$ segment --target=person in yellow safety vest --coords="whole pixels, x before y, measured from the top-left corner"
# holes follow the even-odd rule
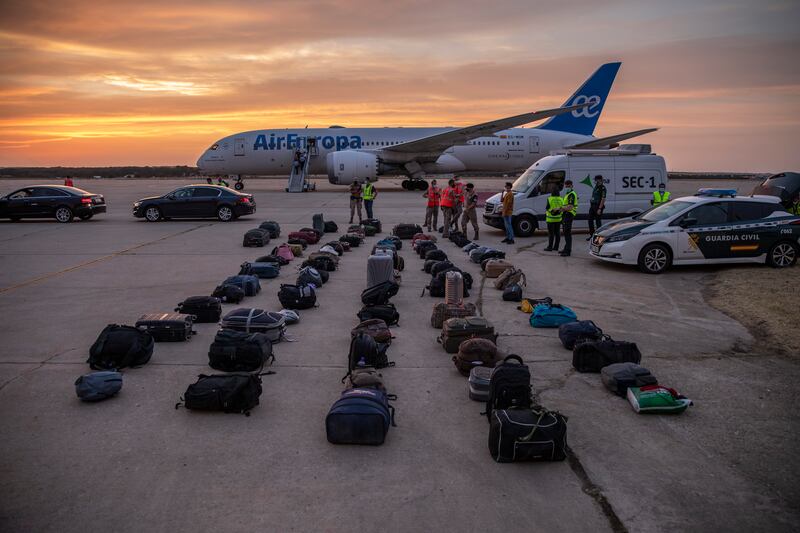
[[[665,184],[661,183],[658,188],[659,190],[653,192],[653,197],[650,203],[655,207],[667,202],[670,200],[670,194],[665,188]]]
[[[456,202],[455,197],[454,180],[450,179],[448,182],[448,187],[445,188],[440,197],[440,204],[443,215],[444,222],[443,225],[443,238],[449,238],[450,227],[452,223],[453,211]]]
[[[549,251],[558,250],[560,243],[560,227],[562,219],[562,213],[561,209],[563,205],[563,201],[557,190],[553,190],[552,194],[547,198],[546,220],[548,231],[548,245],[543,251]]]
[[[573,182],[570,180],[565,180],[565,194],[563,198],[562,219],[562,223],[565,245],[559,256],[571,256],[572,237],[571,233],[573,220],[577,214],[578,198],[577,192],[573,188]]]
[[[789,207],[788,211],[792,214],[800,216],[800,193],[798,193],[794,198],[791,205]]]
[[[370,219],[374,218],[372,209],[374,200],[377,195],[377,191],[372,183],[367,180],[364,185],[362,191],[362,197],[365,209],[367,214],[367,218]]]

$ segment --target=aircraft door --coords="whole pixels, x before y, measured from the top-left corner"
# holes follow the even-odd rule
[[[534,154],[538,154],[540,151],[540,140],[538,136],[530,136],[529,139],[529,153]]]
[[[235,138],[234,143],[234,156],[245,156],[245,138],[241,137],[239,138]]]

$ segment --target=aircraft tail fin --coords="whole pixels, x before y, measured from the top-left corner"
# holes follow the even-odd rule
[[[622,62],[615,62],[605,64],[598,68],[570,98],[565,102],[564,106],[576,105],[592,101],[597,102],[587,107],[553,117],[537,128],[586,135],[592,135],[620,66]]]

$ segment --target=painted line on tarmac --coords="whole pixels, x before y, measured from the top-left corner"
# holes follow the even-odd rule
[[[56,226],[50,226],[26,233],[7,238],[3,239],[0,239],[0,242],[6,242],[15,240],[44,232],[53,229],[57,230],[66,227],[62,224]]]
[[[170,234],[154,240],[139,244],[123,250],[69,267],[56,272],[51,273],[4,288],[0,288],[0,294],[28,286],[88,266],[114,258],[140,248],[161,242],[165,240],[191,232],[201,228],[211,226],[211,223],[206,223],[176,233]]]

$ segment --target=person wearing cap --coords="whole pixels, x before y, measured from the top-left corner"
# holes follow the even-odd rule
[[[465,202],[463,214],[461,220],[461,231],[466,235],[468,221],[472,225],[474,232],[473,240],[478,240],[479,236],[479,229],[477,215],[477,211],[478,197],[474,189],[474,184],[468,183],[465,190]]]
[[[670,193],[666,189],[664,183],[660,183],[657,191],[653,191],[653,197],[650,202],[652,206],[656,207],[665,203],[670,200]]]
[[[362,189],[358,180],[356,178],[351,184],[349,188],[350,198],[350,224],[353,223],[354,214],[357,212],[359,224],[362,220],[362,199],[361,201]]]
[[[514,194],[512,190],[513,186],[511,182],[505,182],[505,188],[501,196],[502,209],[501,213],[504,223],[507,237],[500,242],[514,244],[513,218],[514,206]]]
[[[565,180],[565,194],[563,198],[563,206],[561,210],[562,218],[562,226],[565,244],[563,249],[559,255],[564,256],[571,256],[572,234],[572,224],[574,219],[577,214],[578,200],[577,192],[573,188],[573,184],[572,180]]]
[[[605,202],[607,191],[604,183],[604,179],[602,175],[596,175],[594,179],[595,183],[593,188],[590,202],[588,223],[590,235],[586,240],[590,240],[596,229],[602,226],[602,214],[605,206]]]
[[[448,180],[448,187],[445,188],[440,197],[440,204],[443,215],[444,222],[443,223],[443,238],[449,238],[450,228],[452,224],[453,211],[455,204],[455,191],[454,187],[455,183],[453,179]]]
[[[364,186],[362,190],[362,198],[365,210],[368,218],[370,219],[374,218],[373,211],[373,202],[377,195],[377,191],[373,183],[366,179]]]
[[[427,199],[427,205],[424,225],[429,233],[432,226],[434,229],[438,228],[438,213],[440,198],[440,192],[435,179],[432,179],[427,190],[422,196]]]

